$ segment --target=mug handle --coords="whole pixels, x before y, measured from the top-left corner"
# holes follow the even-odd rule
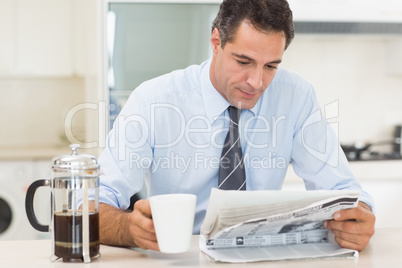
[[[50,180],[48,179],[44,179],[42,180],[38,180],[32,183],[29,187],[27,191],[25,202],[25,207],[27,216],[30,223],[36,230],[43,232],[48,232],[49,230],[49,226],[47,225],[43,225],[39,223],[34,212],[33,203],[34,205],[34,197],[36,190],[40,187],[45,186],[49,186],[50,184]]]

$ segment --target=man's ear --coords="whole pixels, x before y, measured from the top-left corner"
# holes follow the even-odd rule
[[[211,42],[213,53],[217,53],[219,47],[221,43],[219,32],[218,28],[215,28],[212,33],[211,36]]]

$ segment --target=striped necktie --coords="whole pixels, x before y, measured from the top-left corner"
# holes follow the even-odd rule
[[[238,129],[238,126],[241,110],[240,110],[233,106],[229,106],[228,108],[230,119],[230,124],[228,133],[226,137],[220,161],[219,176],[219,184],[218,188],[225,190],[246,190],[246,179],[241,146]]]

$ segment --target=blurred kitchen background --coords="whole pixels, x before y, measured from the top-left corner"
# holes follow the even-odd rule
[[[68,143],[80,142],[84,151],[98,156],[103,147],[107,132],[129,93],[142,81],[175,69],[202,62],[211,56],[209,41],[210,26],[221,1],[111,1],[87,0],[0,0],[0,123],[2,127],[0,133],[0,239],[14,239],[47,237],[32,230],[26,220],[23,204],[26,188],[32,181],[49,175],[51,158],[58,155],[69,153]],[[285,53],[282,66],[297,72],[306,78],[315,86],[321,105],[331,109],[330,123],[337,129],[340,141],[349,154],[352,169],[365,187],[377,200],[377,226],[402,226],[402,216],[395,217],[395,210],[402,201],[400,194],[402,187],[402,161],[400,157],[400,127],[402,119],[402,6],[400,0],[290,0],[296,26],[296,38]],[[301,189],[300,180],[290,170],[284,189]],[[46,208],[48,199],[37,200],[37,206],[42,208],[39,217],[46,221],[48,216]],[[18,232],[24,226],[26,233]]]

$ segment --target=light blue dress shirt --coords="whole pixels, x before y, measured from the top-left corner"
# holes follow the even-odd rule
[[[214,88],[209,78],[210,60],[199,65],[195,65],[147,81],[134,90],[116,120],[107,140],[107,146],[99,158],[99,162],[104,173],[100,181],[100,201],[125,210],[128,206],[132,195],[141,190],[145,181],[150,196],[171,193],[192,193],[197,195],[197,201],[194,233],[199,233],[207,209],[211,188],[217,187],[219,163],[225,137],[228,131],[229,119],[227,108],[230,104]],[[247,179],[246,186],[248,190],[281,190],[290,161],[296,174],[303,179],[307,190],[330,190],[352,189],[361,191],[360,200],[373,207],[373,200],[361,187],[350,170],[346,159],[339,145],[338,138],[318,105],[313,87],[298,75],[283,69],[279,68],[274,79],[256,104],[252,109],[242,111],[239,128]]]

